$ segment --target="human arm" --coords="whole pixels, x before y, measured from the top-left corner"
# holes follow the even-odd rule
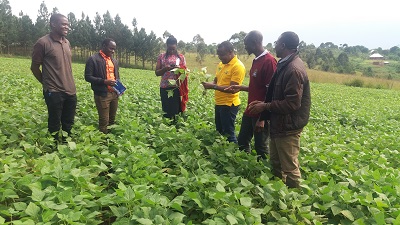
[[[40,69],[40,64],[39,64],[32,62],[31,64],[31,68],[30,68],[33,74],[37,80],[41,83],[42,83],[42,73]]]
[[[167,72],[173,69],[179,67],[175,65],[170,65],[163,67],[163,66],[161,62],[160,56],[161,57],[160,55],[157,60],[157,62],[155,72],[156,76],[161,76],[165,74]]]
[[[215,78],[213,82],[202,82],[203,87],[206,89],[212,89],[227,93],[236,93],[231,90],[227,89],[229,86],[218,86],[217,83],[217,78]],[[239,84],[231,80],[230,85],[230,86],[235,85],[237,85]]]
[[[114,86],[116,82],[110,79],[107,79],[99,73],[100,73],[100,69],[99,68],[95,68],[99,66],[99,63],[94,60],[96,60],[94,56],[92,56],[88,58],[86,62],[84,76],[85,76],[85,80],[90,83],[99,85],[100,84],[104,84],[110,86]]]
[[[244,91],[248,92],[249,88],[248,86],[240,85],[231,85],[229,86],[223,90],[228,90],[233,92],[231,93],[236,93],[240,91]]]
[[[30,68],[33,74],[37,80],[38,80],[41,84],[43,80],[42,76],[42,72],[40,68],[40,65],[41,67],[43,61],[44,55],[43,45],[39,42],[38,42],[34,45],[33,49],[31,66]]]

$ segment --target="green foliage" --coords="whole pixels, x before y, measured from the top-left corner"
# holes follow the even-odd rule
[[[374,73],[371,67],[367,67],[365,70],[364,68],[363,75],[369,77],[373,77],[374,75]]]
[[[159,78],[151,71],[121,68],[121,76],[128,89],[120,100],[117,121],[109,134],[105,135],[97,131],[97,114],[89,84],[83,80],[83,64],[74,64],[73,69],[78,91],[78,108],[72,138],[65,144],[54,146],[52,137],[47,133],[46,110],[40,86],[29,70],[30,61],[25,59],[0,58],[0,81],[3,85],[0,91],[0,224],[277,224],[398,224],[400,220],[400,172],[398,167],[400,142],[400,107],[397,103],[400,96],[399,91],[356,88],[340,85],[312,83],[311,90],[313,100],[310,121],[302,133],[301,148],[299,159],[303,177],[300,190],[287,189],[283,182],[272,177],[268,160],[259,162],[254,152],[250,154],[239,151],[236,145],[229,143],[214,130],[213,92],[203,93],[199,83],[208,78],[206,71],[193,68],[189,75],[189,95],[188,110],[184,118],[179,118],[175,126],[163,118],[159,98]],[[242,100],[246,103],[247,93],[240,93]],[[241,126],[238,118],[236,129]]]
[[[351,81],[343,83],[348,86],[357,87],[363,87],[364,85],[364,81],[363,81],[359,79],[354,79]]]

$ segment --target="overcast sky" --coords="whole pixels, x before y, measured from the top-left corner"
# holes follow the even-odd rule
[[[166,29],[179,40],[190,43],[198,33],[207,44],[219,43],[230,38],[233,34],[242,31],[247,33],[252,30],[260,30],[264,35],[264,44],[274,42],[282,32],[293,31],[297,33],[301,41],[318,46],[322,43],[331,42],[337,45],[346,44],[351,46],[362,45],[370,49],[381,47],[385,49],[400,45],[400,17],[398,5],[395,0],[381,1],[368,0],[364,1],[340,0],[333,1],[313,0],[292,0],[280,1],[258,0],[235,1],[215,0],[199,0],[195,1],[187,0],[139,0],[135,1],[121,0],[44,0],[49,12],[57,7],[59,12],[66,15],[71,12],[75,14],[76,18],[80,20],[82,12],[93,20],[97,12],[102,16],[108,10],[113,18],[118,14],[121,18],[123,23],[131,27],[132,19],[136,18],[138,28],[144,28],[148,34],[152,31],[160,38]],[[42,0],[9,0],[13,14],[17,16],[21,11],[29,16],[35,23]]]

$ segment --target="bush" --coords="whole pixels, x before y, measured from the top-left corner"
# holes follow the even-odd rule
[[[343,83],[348,86],[359,87],[363,87],[364,85],[364,81],[359,79],[354,79],[354,80],[347,82]]]

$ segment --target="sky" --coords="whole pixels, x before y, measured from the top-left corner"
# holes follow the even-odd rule
[[[83,13],[93,21],[97,11],[102,17],[108,10],[113,18],[118,14],[121,18],[122,22],[132,28],[132,20],[136,17],[138,29],[144,28],[148,34],[152,31],[160,38],[166,30],[173,35],[180,41],[189,42],[198,34],[203,38],[206,44],[219,43],[228,39],[234,34],[242,31],[247,33],[253,30],[260,30],[264,37],[264,45],[271,43],[278,39],[279,35],[286,31],[292,31],[298,34],[299,38],[307,44],[313,44],[318,47],[322,43],[331,42],[338,46],[345,44],[352,46],[361,45],[370,49],[381,48],[388,49],[394,46],[400,46],[400,17],[398,11],[398,5],[395,0],[385,0],[377,1],[367,0],[363,1],[341,0],[330,1],[316,0],[293,0],[279,1],[257,0],[238,1],[214,0],[199,0],[195,1],[189,0],[139,0],[135,1],[121,0],[8,0],[14,15],[18,16],[21,11],[28,16],[35,22],[39,11],[40,4],[44,1],[50,13],[56,7],[61,14],[68,15],[71,11],[78,20]]]

